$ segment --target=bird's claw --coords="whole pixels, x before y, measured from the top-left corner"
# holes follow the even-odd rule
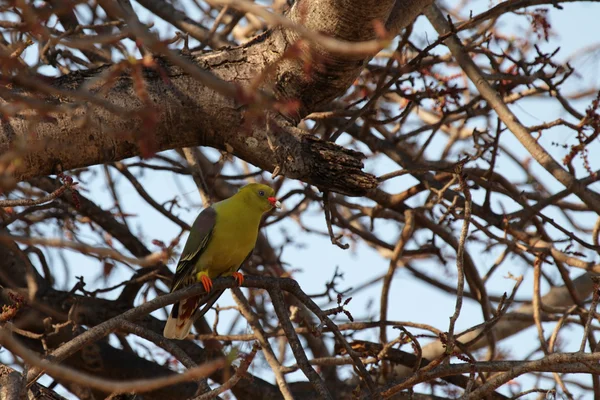
[[[203,274],[198,278],[200,278],[200,282],[201,282],[204,288],[207,293],[211,291],[213,286],[212,280],[211,279],[208,275],[204,274]]]
[[[241,286],[243,284],[244,280],[244,276],[242,273],[238,272],[233,272],[232,275],[238,284],[238,286]]]

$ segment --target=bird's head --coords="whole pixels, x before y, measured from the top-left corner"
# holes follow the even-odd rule
[[[280,208],[281,206],[280,202],[276,198],[274,189],[264,184],[253,183],[246,185],[239,189],[239,194],[243,195],[249,206],[257,208],[264,212],[271,210],[273,208]]]

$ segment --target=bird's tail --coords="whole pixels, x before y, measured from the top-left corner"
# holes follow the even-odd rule
[[[186,338],[190,331],[192,325],[195,319],[194,316],[197,310],[199,304],[200,296],[196,296],[183,300],[183,302],[174,303],[170,314],[165,325],[163,336],[170,339],[175,339],[182,340]]]

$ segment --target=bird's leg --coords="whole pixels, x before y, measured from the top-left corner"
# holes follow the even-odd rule
[[[201,282],[204,288],[207,293],[211,291],[212,289],[213,284],[211,279],[206,271],[201,271],[196,274],[196,277],[197,281]]]
[[[232,275],[235,279],[239,286],[241,286],[242,285],[244,280],[244,276],[242,273],[238,272],[233,272]]]

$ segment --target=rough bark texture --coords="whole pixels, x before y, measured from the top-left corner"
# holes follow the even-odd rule
[[[59,395],[53,391],[39,384],[35,383],[29,388],[25,397],[20,397],[19,394],[21,387],[21,374],[13,369],[5,365],[0,365],[0,399],[5,400],[20,400],[24,398],[28,400],[66,400],[64,397]]]
[[[197,65],[224,80],[246,88],[262,74],[267,66],[278,65],[264,77],[261,87],[281,101],[299,100],[298,108],[287,112],[285,118],[274,116],[278,126],[270,133],[274,138],[274,146],[269,145],[263,109],[255,110],[247,100],[224,97],[160,58],[156,60],[159,68],[145,70],[144,75],[149,95],[154,108],[151,124],[139,115],[144,106],[136,93],[131,76],[123,73],[105,95],[106,101],[124,110],[123,115],[116,115],[97,105],[79,103],[70,113],[55,113],[39,122],[31,132],[30,122],[17,118],[2,122],[0,132],[0,154],[11,150],[22,151],[22,161],[15,176],[18,180],[140,155],[144,146],[157,151],[181,147],[202,145],[228,151],[259,167],[272,171],[278,167],[281,173],[327,189],[350,195],[362,195],[377,185],[375,178],[362,170],[361,154],[320,140],[292,127],[306,114],[344,93],[358,75],[370,57],[345,56],[329,54],[317,46],[311,46],[310,71],[306,69],[306,58],[281,58],[298,39],[296,32],[276,27],[241,47],[219,51],[191,58]],[[375,39],[374,22],[390,23],[390,13],[395,5],[393,1],[298,1],[289,12],[289,18],[310,28],[350,42]],[[56,79],[51,85],[64,90],[77,90],[107,71],[109,65],[97,69],[73,73]],[[394,21],[402,20],[404,25],[413,20],[428,1],[399,1],[406,12],[399,17],[396,11]],[[74,99],[53,97],[45,100],[53,104],[72,103]],[[102,89],[91,85],[90,90],[94,92]]]
[[[346,91],[356,78],[370,57],[334,54],[326,51],[319,45],[310,47],[310,51],[303,58],[312,62],[310,76],[303,72],[304,66],[296,60],[286,60],[278,72],[277,87],[285,97],[300,99],[303,108],[300,112],[301,116],[326,104]],[[319,1],[301,1],[296,3],[290,13],[290,19],[314,31],[352,42],[376,39],[375,28],[376,23],[384,24],[395,2],[389,0],[357,1],[317,0]],[[286,43],[294,43],[301,39],[295,31],[282,31]],[[356,18],[358,14],[365,17]],[[411,21],[418,15],[415,13]]]

